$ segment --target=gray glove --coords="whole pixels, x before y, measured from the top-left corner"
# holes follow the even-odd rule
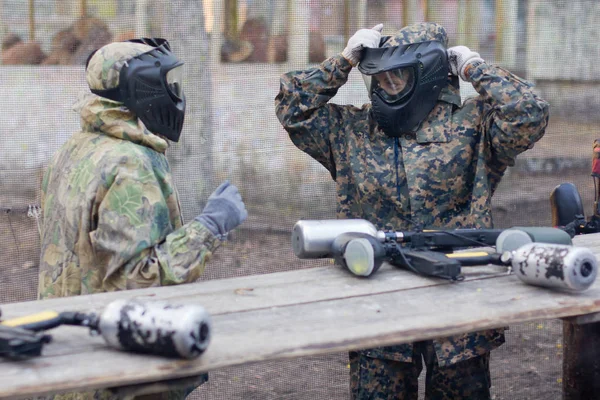
[[[216,236],[220,238],[226,237],[227,233],[242,223],[247,217],[247,212],[237,187],[226,180],[209,196],[207,203],[202,213],[195,218],[204,225]]]

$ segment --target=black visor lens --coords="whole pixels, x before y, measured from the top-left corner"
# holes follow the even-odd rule
[[[372,76],[372,90],[378,92],[386,102],[390,102],[391,103],[399,101],[411,92],[415,83],[415,77],[414,70],[411,66],[407,68],[399,68],[379,73]]]
[[[183,90],[182,85],[183,73],[182,65],[180,65],[168,71],[166,75],[166,79],[167,87],[172,95],[179,99],[183,99]]]

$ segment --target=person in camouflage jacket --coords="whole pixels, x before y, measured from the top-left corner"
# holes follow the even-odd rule
[[[360,61],[361,47],[379,47],[381,26],[360,30],[349,41],[343,53],[329,58],[313,69],[285,73],[280,80],[280,90],[275,100],[276,114],[294,144],[315,159],[329,171],[336,184],[337,198],[337,219],[365,218],[383,230],[407,230],[419,228],[492,228],[491,198],[508,166],[514,165],[517,155],[533,146],[543,135],[548,122],[549,104],[534,94],[532,85],[502,68],[486,63],[475,53],[463,46],[448,49],[450,69],[447,86],[443,87],[433,108],[416,130],[394,137],[386,135],[376,121],[371,103],[358,107],[328,102],[346,82],[351,69]],[[422,369],[422,358],[427,366],[426,399],[490,399],[489,352],[504,343],[504,329],[494,329],[415,343],[350,352],[350,386],[353,399],[416,399],[418,392],[417,379]],[[432,22],[407,26],[383,43],[382,47],[436,40],[448,47],[448,39],[444,28]],[[479,95],[462,103],[456,75],[471,83]]]
[[[91,93],[80,107],[82,130],[76,133],[59,149],[50,162],[42,182],[42,199],[43,221],[41,232],[41,252],[38,297],[44,299],[122,290],[191,283],[199,278],[212,254],[223,241],[227,232],[246,220],[247,213],[237,188],[226,181],[210,196],[203,212],[193,221],[183,224],[179,201],[165,153],[169,144],[160,132],[150,132],[124,104]],[[153,50],[152,46],[141,43],[121,42],[108,44],[93,54],[85,71],[90,90],[105,90],[118,87],[121,68],[132,59]],[[109,398],[108,391],[64,395],[65,398]],[[158,398],[182,398],[184,393],[169,392]],[[204,383],[207,374],[198,379],[198,384]]]

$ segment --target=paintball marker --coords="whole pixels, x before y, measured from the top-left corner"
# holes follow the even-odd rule
[[[593,214],[590,218],[586,220],[581,198],[577,188],[571,183],[563,183],[554,188],[550,196],[552,219],[553,226],[559,227],[569,233],[572,237],[579,234],[595,233],[600,232],[600,211],[599,207],[600,193],[600,140],[596,139],[593,144],[593,149],[592,170],[591,175],[594,182],[594,205]]]
[[[112,302],[100,313],[60,312],[48,311],[23,317],[0,321],[0,356],[12,359],[26,358],[40,355],[43,344],[50,342],[52,336],[39,333],[63,325],[81,326],[90,328],[90,333],[101,335],[109,346],[126,351],[189,359],[196,358],[206,350],[210,340],[211,323],[208,313],[200,306],[171,305],[158,302],[144,303],[128,300],[117,300]]]
[[[593,253],[588,249],[571,246],[571,236],[561,229],[540,227],[517,227],[509,229],[466,229],[423,231],[401,231],[397,232],[381,231],[368,221],[359,219],[343,220],[302,220],[297,222],[292,231],[292,246],[297,257],[305,259],[316,258],[334,258],[337,263],[359,276],[369,276],[376,272],[384,261],[419,274],[453,280],[462,280],[461,267],[490,264],[509,266],[521,280],[529,284],[548,287],[558,287],[579,291],[587,289],[594,281],[597,273],[597,262]],[[496,252],[454,252],[452,251],[474,247],[496,246]]]

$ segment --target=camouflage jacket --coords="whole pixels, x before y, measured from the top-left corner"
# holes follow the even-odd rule
[[[406,230],[414,228],[408,219],[425,228],[492,227],[491,198],[507,167],[513,165],[518,154],[528,149],[543,136],[548,120],[548,104],[533,93],[532,85],[501,68],[483,63],[471,72],[472,84],[480,95],[462,103],[458,90],[450,85],[444,88],[435,107],[416,132],[396,138],[386,136],[376,123],[369,104],[358,107],[328,103],[347,79],[352,67],[346,59],[339,55],[327,59],[316,68],[284,74],[281,79],[280,91],[275,100],[277,116],[295,145],[321,163],[336,181],[338,218],[361,218],[369,220],[381,229]],[[434,341],[440,366],[457,362],[489,351],[504,342],[503,330],[499,329],[442,338]],[[367,354],[373,357],[412,361],[412,345],[399,345],[390,347],[368,350]]]
[[[201,274],[212,253],[221,243],[199,222],[193,221],[183,226],[177,193],[173,185],[170,168],[164,153],[168,146],[167,141],[142,128],[135,117],[118,103],[94,96],[81,109],[82,131],[73,135],[53,157],[43,178],[42,191],[43,225],[42,229],[40,270],[38,295],[40,299],[194,282]]]

